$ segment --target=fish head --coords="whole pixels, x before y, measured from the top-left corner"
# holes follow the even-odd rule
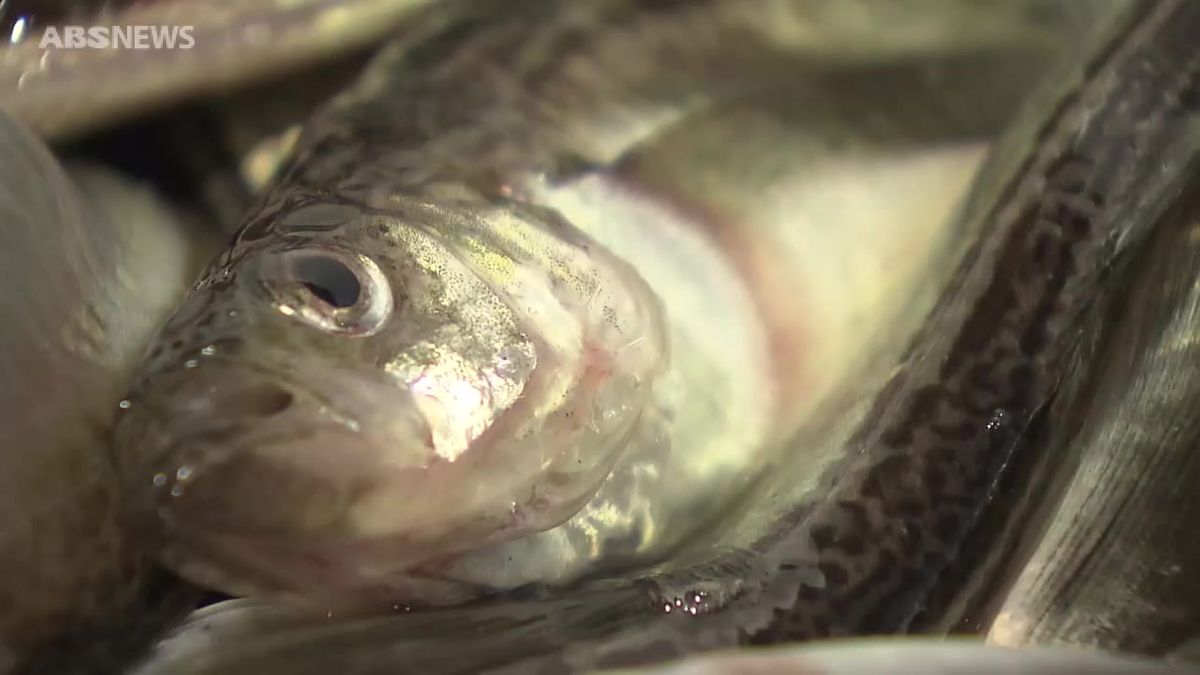
[[[214,264],[168,323],[119,415],[116,450],[131,519],[167,564],[200,583],[239,594],[294,592],[315,587],[411,596],[409,576],[463,550],[549,528],[570,516],[593,494],[624,447],[665,357],[655,297],[632,270],[542,213],[516,214],[418,204],[385,215],[339,206],[344,218],[335,228],[288,227],[253,240],[244,236]]]

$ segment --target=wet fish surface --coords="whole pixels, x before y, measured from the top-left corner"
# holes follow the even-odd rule
[[[1124,10],[1053,104],[1030,114],[1008,143],[1017,157],[979,188],[957,231],[927,231],[921,253],[958,259],[958,268],[924,274],[918,257],[902,287],[912,305],[881,294],[894,334],[865,334],[842,353],[809,332],[782,288],[820,288],[794,265],[773,279],[746,274],[795,255],[796,248],[756,249],[727,220],[736,213],[772,231],[780,214],[715,189],[701,199],[677,195],[680,150],[697,147],[680,122],[746,114],[723,106],[799,76],[797,3],[771,3],[777,14],[750,15],[734,2],[660,7],[622,3],[485,3],[430,14],[307,127],[292,158],[230,250],[213,264],[159,339],[118,423],[118,461],[133,522],[168,565],[209,586],[357,613],[401,603],[456,603],[498,590],[525,587],[492,604],[315,629],[305,654],[338,637],[366,645],[399,630],[436,640],[438,626],[476,626],[481,634],[469,656],[428,648],[446,673],[548,653],[542,667],[569,668],[642,661],[733,644],[904,631],[973,530],[1032,421],[1053,401],[1080,345],[1079,329],[1118,259],[1137,248],[1181,188],[1195,151],[1196,56],[1188,38],[1200,27],[1200,11],[1184,2],[1138,3]],[[641,229],[655,226],[710,279],[734,279],[700,288],[708,317],[670,311],[697,300],[654,275]],[[690,64],[668,77],[620,59],[631,46]],[[680,391],[717,391],[709,413],[673,426]],[[285,611],[276,641],[257,635],[258,672],[270,672],[273,645],[297,644]],[[309,668],[332,667],[354,649],[305,662]],[[713,235],[736,255],[704,257]],[[696,508],[710,509],[698,524],[676,519]],[[615,570],[626,576],[555,587]],[[829,334],[852,335],[850,315]],[[719,233],[695,237],[695,221]],[[397,643],[389,659],[414,647]]]
[[[659,668],[607,671],[612,674],[657,673],[664,675],[751,675],[757,673],[773,673],[801,675],[874,675],[920,672],[929,675],[998,675],[1005,674],[1050,675],[1080,673],[1135,675],[1165,675],[1191,673],[1194,669],[1143,659],[1094,653],[1086,650],[1032,648],[1017,650],[983,646],[964,640],[947,642],[915,639],[839,641],[749,651],[716,653],[693,658]]]
[[[205,93],[222,92],[375,43],[427,0],[212,0],[198,3],[187,0],[157,0],[153,2],[14,3],[0,20],[11,22],[0,62],[0,107],[44,136],[59,139],[75,138],[123,119],[174,104]],[[153,27],[163,35],[153,49],[65,48],[42,40],[48,27],[60,31],[67,25],[105,28],[139,26]]]
[[[164,622],[150,597],[159,575],[123,534],[117,519],[118,485],[109,458],[112,406],[119,400],[139,351],[186,286],[188,274],[208,252],[203,235],[179,225],[163,204],[144,189],[97,167],[77,165],[66,171],[42,144],[20,125],[0,114],[0,135],[5,161],[0,180],[0,204],[6,218],[2,246],[5,290],[0,305],[10,319],[0,337],[3,421],[0,425],[0,480],[6,516],[0,528],[0,672],[34,661],[54,661],[62,651],[88,652],[88,644],[114,626],[126,628]],[[92,655],[104,661],[106,650],[121,651],[121,644],[111,644]]]
[[[475,492],[473,497],[492,500],[495,503],[483,506],[496,512],[480,514],[471,511],[464,515],[468,520],[451,529],[446,522],[435,522],[434,525],[408,523],[405,527],[429,528],[430,534],[418,535],[412,530],[383,530],[380,534],[401,537],[401,545],[388,545],[384,537],[368,533],[354,534],[352,531],[369,527],[361,522],[327,523],[305,532],[306,523],[297,523],[305,535],[338,536],[338,535],[361,536],[366,545],[360,553],[368,557],[365,565],[402,565],[403,547],[419,548],[421,544],[432,548],[431,552],[419,552],[424,558],[413,558],[413,566],[434,561],[433,556],[456,553],[432,539],[456,528],[454,546],[488,544],[490,536],[511,539],[527,532],[544,529],[570,512],[554,509],[577,509],[579,499],[595,491],[597,481],[611,467],[610,455],[627,444],[626,437],[631,433],[630,426],[641,414],[639,399],[645,396],[639,392],[645,388],[644,383],[660,367],[657,364],[666,346],[657,325],[659,311],[647,289],[640,287],[640,281],[617,261],[604,262],[604,251],[592,248],[588,243],[569,242],[566,246],[550,238],[556,234],[563,237],[569,230],[553,222],[535,226],[520,225],[513,218],[546,219],[550,214],[539,214],[535,208],[527,211],[520,201],[508,202],[517,212],[514,215],[492,208],[482,214],[490,221],[482,224],[472,222],[474,214],[464,212],[464,207],[475,210],[488,209],[484,201],[490,198],[471,182],[448,186],[437,174],[443,171],[458,171],[452,166],[438,167],[438,161],[454,158],[440,149],[443,143],[470,142],[475,134],[482,132],[471,127],[448,127],[445,133],[430,140],[430,152],[422,152],[418,162],[404,166],[407,155],[423,148],[396,147],[388,152],[382,166],[360,163],[360,155],[368,150],[351,139],[341,139],[334,152],[322,151],[322,161],[318,164],[304,161],[305,153],[313,152],[313,146],[327,148],[311,140],[306,145],[302,138],[298,159],[292,172],[302,174],[284,176],[282,183],[293,187],[285,197],[269,199],[265,215],[257,218],[257,222],[249,225],[238,238],[241,246],[235,249],[225,267],[201,284],[201,290],[208,291],[210,286],[216,292],[194,294],[191,302],[196,306],[183,312],[183,320],[207,322],[209,325],[237,318],[238,322],[250,321],[249,329],[262,330],[264,334],[255,336],[254,349],[287,353],[263,336],[271,331],[277,336],[281,326],[294,327],[292,316],[301,318],[318,328],[365,339],[356,341],[342,341],[356,349],[374,337],[375,332],[384,328],[410,330],[423,322],[430,324],[423,331],[484,331],[466,337],[466,343],[449,345],[430,341],[429,336],[416,331],[418,342],[383,348],[389,351],[373,358],[389,361],[372,365],[372,370],[388,370],[392,374],[407,378],[407,388],[432,387],[432,392],[424,392],[416,402],[406,404],[397,398],[395,404],[415,407],[418,419],[405,423],[418,428],[399,430],[400,434],[429,436],[428,444],[437,456],[446,461],[420,473],[438,476],[439,471],[452,476],[457,472],[471,470],[471,461],[454,462],[502,411],[512,417],[506,409],[520,399],[528,400],[518,410],[524,411],[524,406],[532,406],[535,412],[548,403],[540,403],[531,395],[541,378],[554,378],[561,374],[550,372],[548,375],[534,372],[537,360],[564,363],[558,370],[565,371],[579,366],[585,368],[573,376],[582,380],[598,377],[600,380],[584,382],[572,396],[584,396],[579,404],[587,406],[578,413],[590,430],[575,429],[575,422],[561,422],[566,425],[562,430],[526,431],[527,423],[518,427],[522,445],[530,442],[546,443],[551,449],[542,452],[541,464],[536,473],[545,471],[548,452],[559,452],[560,448],[575,454],[581,450],[592,452],[587,443],[595,443],[595,455],[572,455],[576,464],[591,468],[582,471],[577,466],[574,474],[564,473],[553,479],[559,483],[552,487],[544,482],[536,489],[562,492],[562,495],[550,498],[534,496],[521,513],[517,497],[510,488],[496,496],[480,496],[477,481],[452,480],[445,483],[450,489],[469,489]],[[462,249],[474,256],[458,262],[447,258],[446,253],[437,252],[422,254],[439,258],[438,266],[467,264],[467,271],[477,275],[485,274],[486,286],[494,295],[497,291],[525,298],[528,294],[545,292],[528,286],[534,282],[521,280],[521,274],[529,274],[520,268],[535,263],[545,268],[548,264],[556,267],[551,270],[551,296],[568,292],[580,295],[573,299],[555,302],[567,304],[556,310],[537,309],[538,312],[553,311],[559,313],[560,319],[570,319],[570,314],[563,315],[562,312],[581,303],[603,303],[599,308],[587,311],[600,311],[597,317],[585,316],[582,337],[556,336],[554,340],[567,340],[567,345],[573,340],[583,339],[581,347],[585,354],[569,354],[564,346],[552,342],[542,348],[553,351],[544,354],[534,348],[541,346],[528,342],[528,338],[513,332],[496,331],[516,331],[516,316],[495,324],[495,319],[512,315],[512,310],[494,301],[489,310],[483,306],[462,308],[458,323],[442,327],[443,317],[434,317],[434,309],[421,306],[426,301],[412,296],[407,298],[414,311],[401,326],[386,323],[389,318],[385,314],[396,301],[387,294],[386,272],[376,269],[376,263],[361,258],[357,262],[335,251],[292,252],[287,247],[269,255],[264,255],[261,262],[255,262],[263,267],[259,277],[278,275],[279,279],[261,282],[267,286],[276,306],[266,305],[266,312],[260,312],[258,306],[252,304],[248,310],[241,306],[248,302],[243,296],[247,291],[229,290],[236,282],[231,280],[238,268],[229,263],[254,251],[253,243],[273,233],[271,229],[281,220],[286,222],[290,217],[297,225],[295,232],[325,230],[335,235],[330,240],[318,240],[319,245],[352,249],[400,244],[412,248],[432,245]],[[279,361],[268,363],[270,359],[278,359],[279,354],[255,354],[230,327],[218,325],[214,330],[201,331],[204,344],[186,344],[178,339],[161,359],[166,360],[169,367],[179,367],[179,350],[193,349],[201,356],[216,356],[204,362],[213,363],[213,366],[195,370],[195,373],[184,372],[175,376],[201,382],[200,384],[174,384],[173,386],[195,387],[199,391],[170,392],[173,397],[184,399],[183,407],[191,406],[195,402],[199,439],[183,439],[184,447],[175,446],[167,458],[168,466],[151,474],[161,493],[168,496],[162,507],[168,512],[169,528],[187,537],[186,524],[178,522],[180,509],[193,508],[200,517],[229,517],[230,513],[219,515],[224,508],[244,509],[245,505],[210,501],[232,497],[235,491],[212,488],[220,494],[206,495],[206,484],[225,485],[225,480],[241,474],[253,474],[257,469],[268,472],[278,470],[274,463],[295,461],[295,456],[289,459],[264,458],[257,464],[240,464],[241,461],[256,462],[256,452],[237,451],[226,479],[205,478],[211,460],[204,453],[211,449],[218,454],[228,450],[217,450],[215,446],[244,445],[245,435],[271,423],[232,423],[252,428],[248,429],[235,429],[229,435],[233,437],[220,439],[214,444],[203,438],[207,431],[203,428],[217,404],[211,388],[218,385],[206,378],[231,379],[245,376],[242,355],[250,354],[251,368],[270,371],[271,378],[284,378]],[[423,240],[431,236],[446,238],[442,232],[435,232],[426,224],[424,233],[415,235],[421,241],[377,242],[339,241],[337,237],[341,230],[359,235],[355,231],[365,229],[358,223],[356,227],[338,228],[339,222],[348,219],[358,205],[359,210],[380,210],[395,207],[386,201],[402,202],[402,190],[424,198],[428,192],[451,190],[447,204],[431,203],[426,199],[415,204],[408,219],[428,219],[432,209],[448,210],[447,216],[459,222],[455,226],[462,234],[455,234],[459,239],[432,243]],[[335,508],[348,508],[353,511],[341,517],[360,520],[366,518],[400,518],[390,513],[404,510],[385,491],[395,486],[361,486],[362,476],[345,478],[350,483],[346,488],[377,492],[348,506],[337,505]],[[761,422],[760,429],[753,428],[756,409],[762,409],[766,400],[755,400],[753,392],[740,392],[726,402],[746,402],[743,410],[731,411],[727,419],[744,425],[741,428],[716,428],[711,432],[720,438],[722,435],[743,439],[752,448],[756,443],[753,437],[770,432]],[[239,383],[235,393],[242,393],[243,390],[252,398],[243,403],[262,404],[270,415],[277,413],[274,405],[266,405],[266,400],[287,407],[297,398],[295,392],[280,392],[261,382]],[[732,347],[746,354],[751,364],[757,358],[755,341],[763,338],[738,331],[744,322],[731,322],[731,333],[720,337],[723,341],[697,347],[710,350]],[[467,385],[478,390],[481,402],[487,398],[487,404],[475,404],[464,411],[453,407],[461,403],[443,389],[473,376],[472,373],[493,372],[492,379],[484,375],[482,380]],[[350,103],[355,114],[376,113],[375,107],[396,104],[388,102],[401,93],[387,90],[385,98],[357,96],[357,104]],[[464,301],[452,295],[462,291],[449,286],[474,283],[468,277],[443,280],[432,290],[445,295],[437,303],[456,306]],[[278,551],[258,550],[249,554],[260,559],[243,561],[245,565],[275,572],[280,569]],[[244,547],[254,546],[243,537],[234,543],[209,540],[203,545],[222,548],[209,557],[230,556],[245,553]],[[369,193],[363,195],[353,194],[362,191],[351,186],[333,188],[353,200],[340,204],[327,196],[331,188],[340,182],[355,181],[359,185],[366,185]],[[451,502],[468,498],[467,495],[453,497],[444,505],[435,504],[428,514],[420,514],[420,518],[446,518],[452,512]],[[386,435],[398,432],[381,426],[379,429],[369,429],[363,434],[351,429],[354,433],[343,438],[353,443],[373,434]],[[322,568],[318,573],[337,572],[341,563],[330,559],[328,552],[309,551],[321,557]],[[285,586],[301,586],[313,581],[312,572],[301,572],[298,580],[273,580]],[[704,81],[726,86],[734,80],[726,75],[704,73],[698,75]],[[487,523],[477,523],[480,540],[472,540],[463,529],[469,520],[483,518]],[[220,571],[193,570],[192,574],[221,586]],[[498,196],[502,191],[529,190],[520,186],[493,184],[480,186]],[[351,161],[364,169],[346,177],[328,174],[344,169],[343,161]],[[143,413],[135,400],[134,409],[126,418],[145,421],[145,413],[164,420],[164,412]],[[508,152],[507,144],[514,142],[506,133],[497,136],[505,146],[485,147],[480,152]],[[538,162],[560,162],[554,158],[538,159],[535,139],[529,139],[531,152],[524,153],[526,159]],[[346,357],[338,353],[324,364],[330,371],[345,367]],[[745,456],[743,451],[730,452],[722,447],[716,455],[727,463]],[[603,7],[591,8],[567,19],[584,22],[596,21],[592,14]],[[534,323],[524,330],[548,331],[558,329],[545,324],[545,319],[531,319]],[[517,169],[505,169],[503,157],[493,157],[494,171],[516,175]],[[345,285],[350,305],[341,306],[335,286]],[[717,311],[737,312],[738,298],[724,305],[715,305]],[[413,499],[413,485],[397,492],[412,500],[407,508],[413,510],[412,502],[421,503],[422,499]],[[323,192],[322,203],[319,207],[304,202],[312,201],[305,193]],[[370,171],[389,171],[396,174],[390,182],[370,175]],[[467,431],[466,445],[464,439],[450,437],[464,431],[458,428],[464,424],[482,425]],[[432,357],[414,352],[448,349],[456,353]],[[491,260],[469,249],[483,247],[501,258]],[[162,442],[152,436],[125,445],[155,445]],[[677,468],[676,472],[703,462],[692,448],[692,461]],[[371,139],[372,153],[386,147],[386,139]],[[565,260],[572,260],[569,266],[590,270],[581,274],[569,269],[557,269]],[[424,273],[443,274],[441,267],[429,267],[419,259],[413,264],[428,267]],[[226,351],[232,353],[231,361],[234,363],[230,371],[222,370]],[[746,55],[750,62],[769,61],[766,55],[754,53]],[[357,378],[345,387],[361,385],[361,380],[369,380],[361,371],[353,373]],[[194,533],[196,536],[236,537],[237,533]],[[433,104],[438,98],[421,92],[408,92]],[[351,418],[352,424],[366,427],[380,422]],[[607,432],[598,420],[614,418],[614,427]],[[336,121],[317,123],[311,128],[323,129],[337,126]],[[263,514],[260,505],[253,506],[240,515]],[[318,414],[324,414],[327,404],[318,400],[313,402]],[[684,346],[686,340],[672,339],[671,349],[688,348]],[[560,410],[566,417],[576,414],[574,404]],[[512,464],[517,460],[516,455],[505,460],[514,476],[518,472]],[[189,359],[183,362],[184,371],[203,360]],[[335,393],[337,398],[356,395],[344,388]],[[195,452],[198,459],[180,459],[177,454]],[[186,413],[184,409],[177,410],[170,424],[178,424],[178,418]],[[596,131],[603,132],[604,121],[599,119],[591,128]],[[214,560],[192,562],[216,567],[222,563]],[[319,348],[333,350],[343,349],[339,344],[320,345]],[[363,87],[380,87],[369,75]],[[423,469],[430,460],[418,459],[418,463],[410,466]],[[379,460],[367,460],[366,466],[373,472]],[[336,103],[329,114],[345,116]],[[772,343],[769,348],[775,348],[779,341],[774,335],[765,339]],[[613,139],[612,142],[621,144],[612,147],[615,149],[627,144],[627,139]],[[324,586],[336,581],[331,575],[320,580]],[[712,21],[712,16],[701,14],[694,21]],[[656,452],[661,443],[653,443],[644,452]],[[713,480],[721,472],[710,469],[707,480]],[[553,128],[545,128],[542,133],[552,140]],[[696,480],[687,480],[688,487],[696,493]],[[404,175],[404,171],[415,171],[433,175]],[[386,547],[382,551],[371,551],[372,543]],[[296,212],[281,218],[280,208]],[[589,365],[590,359],[601,358],[605,363]],[[219,355],[217,342],[228,341]],[[362,576],[371,576],[371,571],[351,571]],[[229,294],[230,299],[213,298],[222,292]],[[559,422],[552,418],[545,424],[554,428]],[[513,119],[519,122],[525,115],[538,113],[532,110]],[[389,390],[382,387],[376,389],[377,394],[386,394]],[[391,442],[404,443],[406,438],[392,438]],[[693,341],[704,333],[692,331]],[[737,379],[726,377],[725,381],[737,385]],[[545,269],[532,270],[532,274],[545,274]],[[511,514],[503,514],[511,500]],[[370,500],[392,500],[373,505]],[[475,196],[469,192],[457,196],[454,192],[475,191]],[[391,452],[388,448],[364,451]],[[611,161],[603,158],[585,161],[602,162]],[[365,105],[369,108],[362,112],[354,109]],[[534,167],[534,171],[545,171],[548,167]],[[307,279],[304,275],[318,274],[317,278]],[[534,295],[521,302],[535,302]],[[166,441],[169,446],[178,442],[169,438]],[[371,527],[390,527],[386,522]],[[304,546],[304,542],[294,541],[291,545]],[[474,293],[476,295],[486,289],[480,286]],[[503,123],[510,123],[502,116],[498,121]],[[428,428],[423,431],[419,428],[423,422]],[[673,110],[665,109],[666,114],[673,115]],[[192,401],[192,395],[204,400]],[[547,146],[546,151],[560,152]],[[676,361],[686,360],[677,354]],[[195,501],[199,506],[186,506]],[[378,69],[376,72],[386,73],[386,69]],[[721,21],[714,21],[714,25],[721,26]],[[577,140],[583,135],[566,139]],[[352,303],[365,302],[361,307]],[[598,391],[590,392],[593,387],[599,387]],[[158,515],[159,507],[151,510]],[[527,17],[517,17],[515,20],[525,20]],[[327,400],[333,396],[327,394],[323,397]],[[528,436],[536,431],[540,436]],[[315,514],[306,514],[313,517],[323,518]],[[308,266],[301,275],[300,268]],[[315,187],[314,182],[320,183],[322,187]],[[389,339],[397,339],[399,336],[388,336]],[[499,265],[499,269],[485,267]],[[388,410],[389,415],[395,414],[394,410]],[[199,466],[206,471],[195,471]],[[527,487],[518,487],[518,490],[527,490]],[[298,491],[307,497],[307,491]],[[767,326],[764,330],[771,330],[773,326]],[[300,292],[295,298],[289,295]],[[591,372],[598,367],[597,375]],[[287,514],[279,514],[279,517],[288,517]],[[486,137],[480,139],[490,144]],[[603,242],[611,247],[613,242]],[[301,208],[297,209],[292,204],[298,204]],[[489,232],[487,228],[501,232]],[[602,356],[590,356],[592,352]],[[406,336],[398,339],[411,340]],[[390,163],[399,163],[395,168]],[[336,279],[337,274],[345,279]],[[320,461],[314,456],[311,461]],[[451,340],[462,336],[451,336]],[[220,279],[213,278],[220,273]],[[300,513],[293,514],[299,519]],[[216,376],[206,374],[216,372]]]
[[[989,630],[989,640],[999,644],[1079,644],[1144,653],[1171,653],[1195,638],[1200,608],[1195,569],[1200,560],[1192,533],[1196,453],[1179,450],[1195,448],[1191,423],[1196,379],[1190,369],[1196,323],[1196,251],[1198,214],[1194,188],[1188,188],[1164,218],[1148,246],[1124,266],[1137,271],[1125,297],[1116,298],[1100,319],[1108,336],[1094,358],[1093,382],[1073,411],[1063,413],[1059,433],[1047,443],[1079,467],[1050,492],[1060,497],[1045,507],[1053,513],[1020,562],[1020,571]],[[1154,490],[1138,490],[1139,485],[1155,485]]]

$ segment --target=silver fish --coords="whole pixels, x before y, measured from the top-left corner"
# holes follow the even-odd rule
[[[748,169],[738,180],[708,191],[712,206],[754,212],[740,195],[753,195],[749,183],[785,196],[793,186],[799,195],[733,229],[725,247],[735,252],[791,222],[797,230],[819,233],[826,213],[845,210],[839,221],[845,229],[821,251],[850,247],[865,231],[892,227],[895,240],[878,237],[879,246],[860,251],[859,260],[876,260],[840,292],[817,285],[832,276],[811,251],[782,250],[804,262],[801,283],[817,296],[830,292],[859,299],[841,312],[833,301],[817,312],[828,318],[828,330],[817,333],[811,347],[826,349],[832,364],[846,363],[837,350],[866,314],[909,306],[872,282],[873,272],[887,266],[887,279],[912,279],[893,293],[919,284],[921,255],[937,256],[936,247],[926,250],[917,242],[942,240],[955,189],[961,191],[981,159],[987,139],[1023,94],[1019,73],[1036,63],[987,58],[950,60],[906,67],[882,67],[799,84],[797,96],[774,100],[757,98],[705,112],[627,156],[639,169],[614,177],[668,192],[669,184],[653,184],[673,176],[690,182],[703,178],[687,168],[704,164],[686,151],[725,154]],[[416,615],[370,628],[355,622],[312,633],[302,629],[309,621],[283,609],[237,601],[204,609],[158,647],[140,672],[156,672],[293,669],[300,661],[317,670],[342,668],[340,659],[390,643],[397,658],[413,667],[449,668],[440,649],[405,647],[416,634],[451,640],[472,625],[543,612],[542,606],[501,607],[497,613],[464,611],[426,625]],[[562,582],[578,574],[578,564],[610,564],[625,541],[594,536],[591,542],[602,543],[592,563],[586,555],[558,556],[583,517],[546,533],[471,554],[473,566],[458,565],[453,571],[459,575],[474,573],[479,581],[506,586],[530,579]],[[719,298],[712,282],[697,282],[689,272],[701,263],[721,271],[731,258],[699,240],[682,262],[692,266],[674,269],[664,261],[642,261],[642,267],[658,266],[655,288],[692,303],[717,302],[691,290],[698,287]],[[656,228],[687,243],[688,224],[657,220],[639,230],[611,229],[624,258],[636,259],[636,242],[647,240],[646,230]],[[712,420],[694,414],[670,434],[703,449],[702,436],[725,423],[708,406],[703,409]],[[689,508],[674,516],[678,526],[637,538],[635,555],[694,530],[687,517]],[[752,172],[767,147],[777,151],[787,148],[810,159],[784,167],[770,166],[766,176]],[[555,194],[575,201],[558,205],[578,223],[587,212],[585,199],[598,185],[591,179],[580,190],[560,189]],[[889,100],[889,92],[922,93],[907,114],[879,115],[879,100]],[[681,481],[675,500],[699,494],[712,503],[712,491],[696,490],[695,482]],[[995,116],[964,113],[983,98]],[[658,523],[669,510],[660,503],[645,507]],[[950,194],[928,193],[914,188],[924,184],[943,185]],[[637,616],[641,601],[620,593],[617,606],[629,603]],[[501,556],[520,560],[522,564],[479,564]],[[757,317],[743,306],[735,308],[751,326]],[[683,407],[677,399],[662,397],[660,404]],[[505,640],[501,649],[521,652]],[[911,266],[896,261],[898,249]],[[616,524],[606,524],[607,532],[619,532]],[[609,495],[621,484],[610,480]],[[610,209],[623,200],[605,200]],[[660,488],[654,497],[672,494]]]
[[[10,318],[0,336],[0,484],[4,517],[0,525],[0,673],[37,653],[50,654],[109,626],[136,624],[145,580],[154,576],[117,524],[117,482],[108,455],[112,409],[128,385],[130,370],[149,336],[166,316],[211,246],[204,247],[204,236],[181,226],[165,206],[143,189],[96,167],[76,165],[69,176],[41,143],[7,117],[0,114],[0,204],[4,225],[0,238],[4,292],[0,296],[0,309]]]
[[[787,59],[763,70],[764,83],[803,65],[790,55],[808,36],[804,14],[792,3],[778,6],[793,23],[748,15],[730,6],[662,17],[599,3],[549,17],[546,44],[611,12],[659,32],[680,17],[708,41],[685,49],[710,60],[688,72],[697,81],[665,99],[570,117],[534,91],[523,109],[457,122],[443,100],[471,74],[456,70],[394,90],[409,50],[407,41],[385,54],[357,87],[312,123],[290,170],[228,254],[215,264],[167,328],[123,417],[118,452],[140,522],[163,537],[162,558],[194,580],[233,592],[374,594],[387,601],[449,602],[532,580],[572,580],[602,558],[629,557],[643,565],[677,546],[692,529],[712,518],[781,450],[777,440],[828,399],[842,369],[880,349],[878,338],[839,345],[858,315],[902,306],[886,293],[854,305],[851,315],[833,318],[834,301],[824,308],[837,335],[813,337],[804,363],[794,350],[802,317],[781,303],[785,288],[818,284],[823,270],[788,233],[787,202],[747,218],[746,230],[782,232],[739,260],[718,255],[669,204],[632,202],[628,212],[598,220],[595,200],[619,204],[621,175],[572,185],[544,175],[574,156],[602,166],[697,106],[749,85],[730,76],[750,65]],[[386,148],[387,137],[328,142],[353,120],[403,97],[423,100],[414,117],[441,116],[448,127],[411,147],[399,143],[378,163],[362,162],[361,152]],[[558,86],[600,102],[608,90],[634,101],[655,83],[588,81],[586,89],[568,79]],[[763,42],[731,56],[709,47],[743,29],[763,31]],[[497,32],[520,30],[541,5],[509,13],[506,4],[486,9],[504,20]],[[536,43],[529,54],[499,54],[499,63],[558,59]],[[925,283],[921,258],[913,257],[901,290]],[[781,270],[777,279],[736,279],[757,266]],[[492,96],[492,86],[519,86],[498,78],[461,95]],[[484,159],[488,176],[454,162],[468,156]],[[683,253],[671,262],[645,246],[653,235],[659,248]],[[660,301],[689,308],[662,320]],[[476,131],[473,124],[513,127],[510,134]],[[914,331],[922,310],[896,317]],[[942,246],[933,228],[926,236],[930,252]],[[541,137],[512,144],[536,126]],[[546,536],[525,539],[572,517]]]
[[[111,2],[50,3],[34,1],[23,4],[37,11],[22,12],[18,6],[0,7],[10,15],[0,62],[0,107],[42,134],[56,139],[71,138],[189,99],[262,82],[327,58],[369,46],[399,31],[408,17],[430,4],[432,0],[229,0],[132,2],[122,0]],[[1016,0],[1004,3],[965,3],[954,0],[907,0],[900,2],[818,0],[805,7],[809,25],[816,28],[803,37],[802,47],[819,58],[848,59],[909,58],[924,55],[1021,44],[1034,51],[1055,45],[1058,26],[1075,24],[1078,16],[1091,12],[1056,0]],[[185,50],[58,49],[40,46],[45,29],[65,20],[84,27],[134,26],[190,27],[193,45]],[[87,17],[84,7],[101,4],[104,10]]]
[[[200,3],[183,0],[168,0],[149,3],[132,3],[115,11],[104,11],[75,25],[83,28],[149,26],[166,30],[186,28],[188,41],[175,34],[177,49],[70,48],[44,41],[46,28],[60,30],[65,27],[31,21],[16,41],[5,46],[0,61],[0,108],[34,128],[38,133],[59,139],[72,138],[128,117],[152,111],[189,98],[255,82],[374,43],[394,29],[399,21],[430,0],[212,0]]]
[[[1139,658],[1113,656],[1083,650],[1034,648],[1017,650],[988,647],[966,640],[952,641],[909,639],[893,640],[856,640],[703,655],[661,667],[607,672],[611,675],[750,675],[754,673],[777,673],[783,675],[904,675],[917,672],[929,675],[1069,675],[1086,672],[1095,675],[1183,675],[1196,672],[1191,668]]]
[[[229,252],[214,264],[168,327],[120,421],[118,453],[134,517],[168,564],[195,580],[238,593],[299,596],[322,607],[454,602],[529,581],[566,583],[614,563],[580,553],[612,548],[624,573],[664,560],[639,580],[598,580],[543,599],[341,626],[307,635],[317,643],[349,635],[361,646],[397,630],[500,622],[454,663],[486,664],[575,642],[544,664],[568,667],[658,659],[675,653],[735,643],[905,630],[960,551],[1029,427],[1066,377],[1092,295],[1109,291],[1104,270],[1143,241],[1179,188],[1194,148],[1190,32],[1200,25],[1199,9],[1179,1],[1123,5],[1048,107],[1034,110],[993,164],[959,230],[935,230],[917,251],[961,260],[956,274],[913,260],[906,283],[853,309],[887,311],[888,338],[833,322],[832,333],[853,338],[837,357],[795,351],[801,328],[782,291],[812,285],[785,239],[757,250],[731,228],[721,262],[737,270],[780,269],[778,279],[742,274],[739,294],[722,294],[729,284],[673,289],[660,271],[678,250],[707,281],[729,272],[696,252],[682,215],[709,225],[750,208],[750,222],[782,212],[736,200],[745,188],[674,201],[656,162],[676,163],[696,137],[674,142],[675,127],[798,72],[796,4],[773,3],[779,14],[750,15],[734,3],[659,8],[601,3],[473,7],[457,15],[434,13],[309,125],[289,166]],[[681,67],[664,81],[643,66],[623,68],[631,44]],[[673,427],[681,392],[713,395],[708,411]],[[705,508],[700,519],[730,518],[718,527],[676,524],[681,514]],[[695,294],[709,313],[738,320],[696,323]],[[767,386],[742,389],[731,361]],[[274,642],[256,635],[255,654],[290,639],[283,630]],[[387,648],[389,658],[412,657],[409,645]],[[646,249],[647,231],[669,245]],[[758,38],[718,51],[748,33]],[[673,490],[678,475],[693,491]],[[730,508],[750,488],[754,498]]]

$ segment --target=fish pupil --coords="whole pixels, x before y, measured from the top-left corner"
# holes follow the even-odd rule
[[[296,279],[314,296],[329,306],[340,309],[352,307],[358,302],[362,292],[361,285],[353,271],[344,264],[334,259],[322,256],[306,256],[295,262],[293,273]]]

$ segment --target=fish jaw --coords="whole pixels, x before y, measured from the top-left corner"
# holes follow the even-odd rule
[[[471,227],[422,226],[419,215],[402,221],[366,214],[350,230],[386,236],[321,238],[251,252],[209,272],[218,284],[201,283],[161,339],[172,344],[200,345],[197,358],[158,354],[126,404],[117,426],[117,464],[125,483],[129,517],[161,561],[196,582],[234,594],[382,600],[388,604],[462,600],[463,590],[437,578],[439,569],[465,551],[546,530],[566,520],[593,496],[623,452],[665,358],[657,299],[631,269],[581,238],[518,217],[491,215],[505,235],[496,251]],[[391,300],[368,330],[353,332],[297,305],[294,296],[264,293],[255,269],[278,273],[281,251],[363,261],[363,296]],[[237,318],[217,329],[190,305]]]

